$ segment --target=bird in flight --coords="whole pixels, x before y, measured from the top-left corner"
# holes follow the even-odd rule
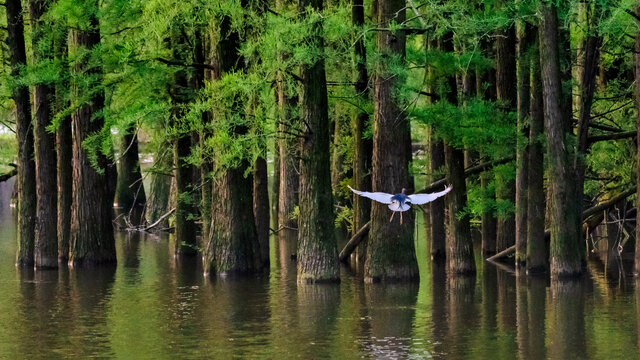
[[[406,203],[411,203],[417,205],[425,204],[435,200],[440,197],[443,196],[452,190],[452,186],[448,185],[443,191],[434,193],[424,194],[419,194],[405,195],[405,190],[403,187],[401,193],[394,194],[396,195],[380,192],[368,192],[355,190],[349,186],[347,187],[356,194],[373,200],[384,204],[388,204],[389,209],[393,211],[389,222],[391,222],[396,212],[400,212],[400,222],[402,225],[402,212],[409,210],[410,206]]]

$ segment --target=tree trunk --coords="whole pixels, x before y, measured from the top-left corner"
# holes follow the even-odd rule
[[[353,179],[354,187],[362,191],[371,191],[371,178],[372,152],[373,144],[372,139],[365,138],[364,135],[369,119],[369,114],[365,111],[358,108],[354,117],[354,127],[353,134],[354,148]],[[370,94],[368,85],[369,77],[366,65],[366,49],[363,37],[358,37],[354,47],[354,59],[356,74],[356,79],[354,86],[357,95],[364,101],[369,100]],[[355,194],[354,193],[353,202],[354,217],[353,224],[353,231],[354,233],[370,220],[371,202]],[[363,31],[365,19],[364,5],[362,0],[352,0],[352,22],[357,31]],[[364,256],[366,253],[366,242],[362,242],[358,249],[357,253],[360,260],[364,260]]]
[[[171,171],[173,160],[173,154],[166,151],[166,147],[161,147],[160,152],[155,155],[155,161],[151,175],[151,180],[148,199],[145,208],[145,216],[147,224],[153,224],[169,211],[172,176],[168,175]],[[163,229],[168,228],[169,224],[168,220],[165,220],[155,227]]]
[[[330,164],[330,146],[327,90],[324,60],[321,56],[314,64],[301,67],[301,79],[300,113],[303,136],[300,142],[300,187],[299,200],[300,214],[298,224],[298,255],[297,278],[299,283],[334,282],[340,280],[337,246],[334,231],[334,213],[331,187]],[[317,21],[311,24],[311,33],[306,41],[322,55],[324,48],[323,31],[321,22]],[[303,18],[307,16],[307,10],[310,6],[314,11],[322,11],[322,0],[300,0],[298,4],[300,13]]]
[[[406,44],[404,32],[378,31],[376,49],[381,58],[374,77],[374,95],[373,158],[372,179],[373,191],[392,193],[398,192],[402,188],[413,189],[413,179],[409,176],[408,165],[411,158],[411,148],[409,120],[404,113],[394,94],[395,89],[401,85],[391,71],[390,66],[403,64]],[[390,212],[387,205],[372,201],[371,218],[371,228],[365,264],[365,281],[371,282],[384,281],[400,281],[413,280],[419,278],[414,242],[414,211],[403,212],[404,223],[400,225],[399,218],[393,222],[389,221]],[[378,5],[377,27],[386,28],[391,22],[400,23],[405,19],[405,0],[379,0]]]
[[[600,52],[600,48],[602,44],[602,37],[598,35],[597,23],[595,19],[599,19],[600,13],[600,5],[594,4],[595,9],[594,13],[587,16],[591,21],[587,20],[586,28],[587,35],[583,42],[582,47],[584,54],[584,60],[580,77],[580,85],[581,93],[579,99],[579,109],[577,135],[577,147],[573,163],[575,174],[575,201],[578,201],[578,213],[582,212],[584,193],[584,183],[586,167],[586,157],[590,143],[588,137],[592,105],[597,84],[596,77],[598,70]],[[580,233],[582,226],[581,218],[578,216],[576,224],[577,232]],[[586,11],[590,12],[590,6],[586,6]]]
[[[526,264],[528,193],[529,145],[529,139],[530,128],[529,123],[531,106],[530,101],[531,94],[530,87],[531,78],[530,69],[531,65],[530,48],[534,43],[535,37],[535,32],[532,27],[524,22],[519,22],[517,32],[517,127],[518,131],[517,138],[516,165],[516,200],[515,229],[516,257],[515,261],[517,270],[524,269]]]
[[[636,179],[640,179],[640,30],[638,30],[635,40],[635,84],[636,82],[635,92],[636,124],[638,135],[636,139],[637,147]],[[640,211],[637,211],[636,214],[635,247],[634,272],[635,276],[640,276],[640,225]],[[636,180],[637,184],[637,190],[636,194],[637,198],[636,203],[640,205],[640,181]],[[640,4],[636,9],[636,13],[640,15]]]
[[[72,169],[72,141],[71,120],[71,116],[65,116],[61,120],[56,132],[57,178],[57,228],[58,250],[58,261],[65,264],[68,260],[69,252],[70,231],[71,215],[71,208],[73,199],[72,188],[73,176]],[[67,46],[68,30],[66,25],[54,26],[54,55],[57,61],[63,64],[61,78],[68,78],[68,65],[66,61],[68,51]],[[55,112],[61,112],[69,106],[68,100],[69,84],[66,82],[57,83],[55,87]]]
[[[193,179],[194,173],[192,165],[186,160],[191,153],[192,135],[188,130],[184,130],[185,114],[186,110],[184,108],[193,98],[193,94],[197,85],[188,79],[194,75],[187,72],[191,69],[181,68],[174,73],[174,82],[172,90],[172,118],[173,124],[178,130],[173,141],[173,161],[176,195],[173,203],[175,208],[174,243],[175,255],[195,255],[197,251],[196,226],[195,219],[197,215],[197,205],[200,194],[193,189]],[[177,28],[172,36],[172,46],[175,58],[183,62],[190,61],[189,39],[186,38],[186,34]]]
[[[299,139],[294,134],[298,132],[297,120],[292,109],[296,105],[296,101],[288,96],[285,82],[281,72],[278,76],[277,94],[278,96],[279,118],[280,123],[278,126],[280,139],[278,141],[279,153],[279,183],[277,196],[278,210],[277,222],[278,228],[285,227],[293,228],[297,227],[297,219],[293,215],[298,204],[299,186],[299,172],[298,165],[300,160],[299,155]]]
[[[544,142],[541,138],[544,131],[544,121],[543,86],[541,76],[539,48],[539,43],[536,39],[531,56],[531,77],[530,124],[529,143],[528,194],[526,260],[527,274],[539,273],[547,270],[547,264],[545,238],[545,200],[544,177]]]
[[[545,125],[547,133],[547,144],[549,160],[550,213],[551,246],[550,244],[551,276],[555,278],[582,274],[582,254],[580,250],[579,237],[575,226],[579,213],[575,204],[575,188],[569,158],[568,148],[564,141],[566,136],[566,126],[565,112],[560,103],[562,92],[559,64],[557,10],[556,6],[544,4],[542,8],[543,19],[540,28],[540,49],[543,84]]]
[[[142,181],[139,158],[137,130],[135,124],[131,124],[122,138],[119,157],[117,184],[115,199],[120,209],[127,213],[134,207],[143,207],[146,202],[146,196]]]
[[[35,222],[36,218],[36,196],[34,146],[34,138],[31,119],[31,112],[28,87],[18,84],[12,88],[12,96],[16,110],[16,130],[18,145],[18,174],[16,183],[18,191],[18,243],[17,266],[32,266],[34,261]],[[20,68],[26,65],[26,59],[21,0],[9,0],[5,2],[7,21],[7,44],[10,52],[11,74],[13,78],[19,78]]]
[[[454,148],[451,144],[445,143],[444,147],[446,178],[453,189],[447,198],[449,214],[449,234],[447,238],[447,264],[449,273],[459,275],[472,274],[476,272],[473,251],[473,245],[471,235],[469,214],[464,211],[467,204],[466,185],[463,150]],[[458,97],[455,76],[449,76],[446,80],[450,89],[446,96],[447,101],[454,105],[458,105]],[[441,38],[440,48],[443,52],[454,52],[452,33],[448,33]]]
[[[36,177],[36,188],[37,196],[34,253],[34,260],[36,268],[58,268],[57,218],[57,187],[55,143],[57,138],[54,133],[47,131],[46,127],[49,126],[52,107],[51,100],[53,93],[51,86],[44,84],[35,84],[34,89],[34,105],[35,111],[34,126]],[[47,0],[29,0],[30,17],[32,24],[32,47],[34,51],[34,63],[42,62],[49,60],[50,55],[44,51],[41,42],[45,41],[47,29],[41,18],[50,4]]]
[[[482,213],[481,218],[481,247],[483,255],[490,255],[496,253],[496,236],[497,224],[493,209],[487,206]],[[476,87],[477,97],[484,100],[496,100],[496,75],[494,69],[489,69],[483,73],[477,72],[476,77]],[[495,193],[489,191],[489,185],[491,177],[491,172],[485,172],[480,175],[480,184],[482,191],[486,198],[493,200],[495,197]],[[480,46],[484,54],[489,54],[491,51],[491,46],[488,40],[481,40]]]
[[[258,240],[260,251],[260,258],[262,266],[268,269],[269,261],[269,239],[270,229],[269,224],[270,222],[268,188],[268,182],[267,163],[265,158],[261,156],[256,161],[254,173],[253,196],[254,215]],[[266,154],[266,149],[263,150]]]
[[[429,213],[430,237],[430,255],[433,260],[437,262],[444,262],[446,259],[446,231],[445,198],[439,198],[429,204],[430,209]],[[429,151],[431,174],[444,171],[445,163],[445,159],[444,146],[442,140],[435,137],[433,128],[429,127],[428,132]],[[429,92],[435,92],[437,79],[433,68],[429,66],[428,73],[430,87]],[[438,46],[438,42],[434,40],[428,43],[430,50],[437,50]],[[433,175],[427,180],[431,183],[436,180]]]
[[[106,172],[98,173],[91,163],[89,151],[84,145],[86,138],[102,130],[104,118],[95,115],[101,111],[104,105],[104,93],[98,92],[86,103],[80,103],[72,115],[73,137],[73,198],[70,234],[70,253],[69,264],[75,266],[85,266],[116,262],[116,254],[112,223],[112,201]],[[72,87],[71,91],[72,101],[82,99],[92,87],[101,85],[101,67],[91,63],[85,52],[92,52],[100,43],[100,30],[97,15],[90,13],[89,18],[91,27],[87,29],[75,29],[70,32],[69,41],[69,50],[71,57],[83,54],[76,62],[72,69]],[[98,149],[94,149],[97,153],[98,166],[105,171],[109,160]],[[78,79],[88,75],[92,76],[92,81],[87,83]],[[97,2],[90,5],[92,10],[97,8]],[[84,10],[91,11],[86,4]]]
[[[214,275],[247,274],[261,271],[264,267],[254,214],[253,176],[245,176],[245,170],[252,167],[247,159],[243,159],[236,167],[228,167],[221,169],[218,176],[213,181],[212,200],[212,219],[208,243],[205,248],[204,261],[205,272]],[[224,74],[236,71],[244,71],[244,62],[239,51],[241,46],[239,33],[231,27],[231,20],[228,16],[219,23],[219,40],[211,46],[211,63],[219,70],[212,72],[212,81],[219,81]],[[236,125],[231,136],[243,136],[249,131],[247,125]],[[224,121],[214,117],[213,121]],[[260,181],[265,181],[262,175]],[[263,235],[266,230],[262,227]]]
[[[505,103],[508,112],[516,111],[517,107],[516,76],[516,59],[515,55],[516,47],[516,39],[515,26],[511,25],[499,33],[496,39],[496,90],[497,100]],[[497,229],[496,250],[500,251],[515,244],[515,217],[512,211],[498,212],[497,219]],[[496,173],[496,201],[499,203],[504,202],[515,203],[515,183],[510,176],[500,173]]]

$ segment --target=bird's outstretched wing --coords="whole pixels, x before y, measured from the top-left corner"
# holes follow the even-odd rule
[[[452,187],[450,184],[445,190],[436,193],[424,194],[415,194],[409,195],[407,201],[417,205],[424,204],[428,203],[446,194],[451,191]]]
[[[392,200],[391,199],[393,195],[391,194],[384,193],[380,192],[369,192],[359,191],[354,189],[349,186],[347,187],[356,194],[360,195],[361,196],[366,197],[381,203],[387,204],[391,204]]]

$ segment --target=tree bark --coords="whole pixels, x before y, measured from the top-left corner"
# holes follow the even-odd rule
[[[270,220],[269,207],[268,184],[267,161],[262,155],[256,160],[254,173],[253,196],[254,215],[258,240],[260,251],[260,255],[261,265],[268,269],[269,261],[269,248]],[[266,149],[263,150],[266,154]]]
[[[72,188],[73,179],[72,164],[72,129],[70,116],[65,116],[61,120],[56,132],[57,179],[57,228],[58,250],[58,259],[59,263],[67,263],[69,256],[70,229],[71,217],[71,208],[73,199]],[[66,25],[58,25],[53,28],[54,34],[54,55],[57,61],[63,64],[60,78],[68,78],[68,65],[66,61],[68,50],[67,46],[68,30]],[[68,81],[60,82],[55,85],[55,112],[61,112],[69,106],[68,100],[69,86]]]
[[[213,275],[233,275],[254,273],[260,271],[264,268],[264,256],[261,252],[254,213],[254,185],[253,176],[245,176],[245,170],[252,168],[247,158],[241,160],[239,164],[232,167],[224,166],[213,180],[212,197],[213,199],[210,232],[208,243],[205,248],[204,261],[205,273]],[[218,69],[211,74],[212,81],[219,81],[225,74],[235,71],[244,71],[245,63],[240,52],[241,45],[239,32],[233,28],[229,17],[224,17],[218,27],[219,34],[218,41],[211,45],[211,62]],[[237,124],[231,136],[239,136],[246,135],[249,130],[248,126],[243,124]],[[213,121],[225,121],[214,116]],[[264,182],[264,173],[259,180]],[[266,229],[262,228],[263,235]]]
[[[371,173],[373,140],[363,137],[369,121],[369,114],[358,107],[353,120],[354,124],[353,135],[354,147],[353,180],[355,188],[364,191],[371,191]],[[356,78],[354,86],[357,95],[363,102],[370,99],[369,82],[369,76],[366,65],[366,49],[363,37],[358,36],[354,48],[354,59],[356,74]],[[353,208],[354,212],[353,229],[354,233],[370,220],[371,206],[370,201],[364,199],[354,193],[353,200]],[[364,31],[365,18],[364,5],[362,0],[352,0],[352,22],[357,32]],[[357,254],[363,261],[366,254],[366,243],[362,243],[363,245],[358,248]]]
[[[146,196],[142,181],[142,177],[140,168],[137,131],[135,124],[131,124],[122,137],[120,148],[117,183],[115,199],[120,209],[127,213],[134,207],[143,207],[146,202]]]
[[[298,222],[298,254],[297,275],[298,283],[335,282],[340,280],[337,246],[334,231],[334,213],[331,187],[330,164],[330,136],[325,66],[322,56],[314,64],[302,66],[300,71],[301,79],[300,113],[303,136],[300,141],[300,185],[299,202],[300,214]],[[323,29],[321,22],[314,22],[311,26],[311,33],[306,41],[322,55],[324,51]],[[306,18],[308,7],[316,11],[322,11],[323,0],[299,0],[298,7],[301,17]]]
[[[155,161],[152,169],[149,196],[145,206],[145,218],[147,223],[153,224],[169,211],[172,176],[168,175],[170,173],[173,162],[173,156],[172,152],[166,151],[167,147],[160,147],[160,149],[155,155]],[[168,228],[170,223],[166,220],[162,220],[157,226],[161,228]]]
[[[536,39],[531,56],[531,82],[530,119],[529,148],[528,187],[527,194],[528,198],[527,223],[526,264],[527,274],[544,272],[548,267],[546,252],[544,231],[545,225],[545,213],[544,164],[544,145],[541,137],[544,131],[544,120],[543,87],[541,76],[539,48],[539,43]]]
[[[453,188],[447,199],[449,214],[449,233],[447,239],[447,266],[450,273],[456,275],[474,274],[476,270],[473,253],[473,247],[470,228],[470,215],[463,210],[467,206],[466,184],[464,162],[464,151],[453,147],[450,143],[445,143],[444,148],[446,177],[448,182]],[[459,104],[455,76],[450,76],[446,79],[449,90],[445,97],[448,102],[455,105]],[[440,40],[440,50],[448,52],[454,52],[452,33],[447,33]]]
[[[37,195],[34,252],[35,268],[58,268],[57,218],[57,192],[55,134],[45,128],[49,125],[52,107],[51,100],[53,93],[52,87],[46,84],[35,84],[34,89],[34,105],[35,111],[34,126],[36,177],[36,191]],[[29,9],[32,26],[32,45],[35,63],[48,60],[51,55],[44,51],[41,42],[46,41],[47,28],[41,17],[46,12],[50,2],[46,0],[29,0]]]
[[[18,200],[18,243],[17,266],[32,266],[34,261],[35,222],[36,218],[36,195],[34,149],[34,139],[31,116],[31,112],[28,87],[18,84],[13,87],[11,96],[14,101],[16,112],[16,130],[18,145],[18,174],[17,178]],[[14,79],[20,76],[20,68],[26,65],[26,58],[21,0],[7,0],[5,4],[7,19],[7,43],[10,54],[11,74]]]
[[[543,87],[545,125],[549,160],[550,214],[551,243],[550,248],[551,277],[555,278],[578,275],[582,274],[582,253],[580,249],[578,233],[575,226],[579,213],[575,204],[575,188],[569,159],[568,146],[564,143],[567,129],[564,109],[561,106],[562,91],[559,64],[557,9],[554,5],[546,4],[542,6],[543,19],[540,26],[540,47]]]
[[[635,90],[636,123],[637,132],[636,143],[637,154],[636,175],[636,179],[640,179],[640,29],[636,35],[634,48],[635,50],[634,58],[635,80],[636,85]],[[635,236],[636,240],[635,244],[634,267],[634,276],[640,276],[640,225],[640,211],[636,211],[636,223]],[[636,203],[640,205],[640,181],[636,180],[637,184]],[[640,2],[635,12],[640,15]]]
[[[516,39],[515,26],[511,25],[500,32],[496,38],[496,90],[497,100],[505,103],[508,112],[517,111],[516,66]],[[498,213],[497,218],[497,229],[496,248],[499,252],[515,243],[515,217],[512,211]],[[515,203],[515,183],[509,176],[499,173],[496,176],[496,200],[498,203],[503,202]]]
[[[528,170],[530,166],[529,159],[529,138],[530,128],[529,123],[531,107],[530,102],[531,93],[530,88],[531,76],[530,72],[531,64],[530,49],[535,40],[535,32],[529,24],[520,21],[517,31],[517,127],[518,131],[517,138],[516,165],[516,208],[515,221],[516,269],[523,269],[526,265],[528,193]]]
[[[373,191],[397,192],[404,187],[413,189],[413,179],[409,176],[408,165],[412,155],[411,148],[409,120],[394,95],[394,90],[401,85],[389,67],[399,58],[404,59],[406,43],[404,31],[378,31],[376,47],[380,57],[374,78],[374,115],[372,185]],[[365,282],[388,281],[401,281],[414,280],[419,277],[414,244],[414,212],[405,212],[403,225],[399,221],[389,222],[390,211],[386,205],[373,202],[371,213],[371,228],[365,264]],[[405,19],[405,0],[380,0],[378,4],[377,27],[386,28],[392,23],[402,23]]]
[[[112,199],[109,187],[106,168],[108,164],[107,158],[97,148],[97,165],[105,172],[99,173],[91,164],[89,150],[85,148],[84,143],[87,137],[101,131],[105,120],[96,114],[101,111],[104,105],[104,93],[98,90],[88,103],[80,103],[72,115],[73,137],[73,199],[71,219],[69,264],[73,266],[85,266],[116,262],[116,254],[112,223]],[[80,56],[72,68],[72,84],[71,91],[72,101],[82,99],[92,87],[101,85],[101,66],[91,63],[86,52],[94,51],[100,43],[100,31],[98,19],[88,8],[88,3],[84,10],[89,12],[89,27],[71,30],[69,38],[69,51],[71,56]],[[92,78],[88,85],[82,78],[89,74]],[[97,2],[90,5],[92,9],[98,8]]]

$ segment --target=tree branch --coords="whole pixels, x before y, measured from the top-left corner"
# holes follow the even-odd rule
[[[588,144],[592,144],[599,141],[614,140],[630,138],[636,137],[637,131],[635,130],[632,131],[620,132],[615,133],[591,136],[588,139]]]
[[[478,174],[486,170],[498,165],[505,164],[514,160],[515,160],[515,157],[511,157],[498,160],[485,162],[465,169],[465,178],[473,175]],[[416,191],[415,193],[427,193],[432,192],[437,189],[447,184],[447,180],[445,177],[441,177],[440,179],[432,183],[428,186],[420,191]]]
[[[157,57],[159,58],[155,58],[155,60],[165,64],[168,65],[186,67],[192,67],[202,69],[216,70],[216,69],[213,65],[200,63],[185,63],[166,59]]]

